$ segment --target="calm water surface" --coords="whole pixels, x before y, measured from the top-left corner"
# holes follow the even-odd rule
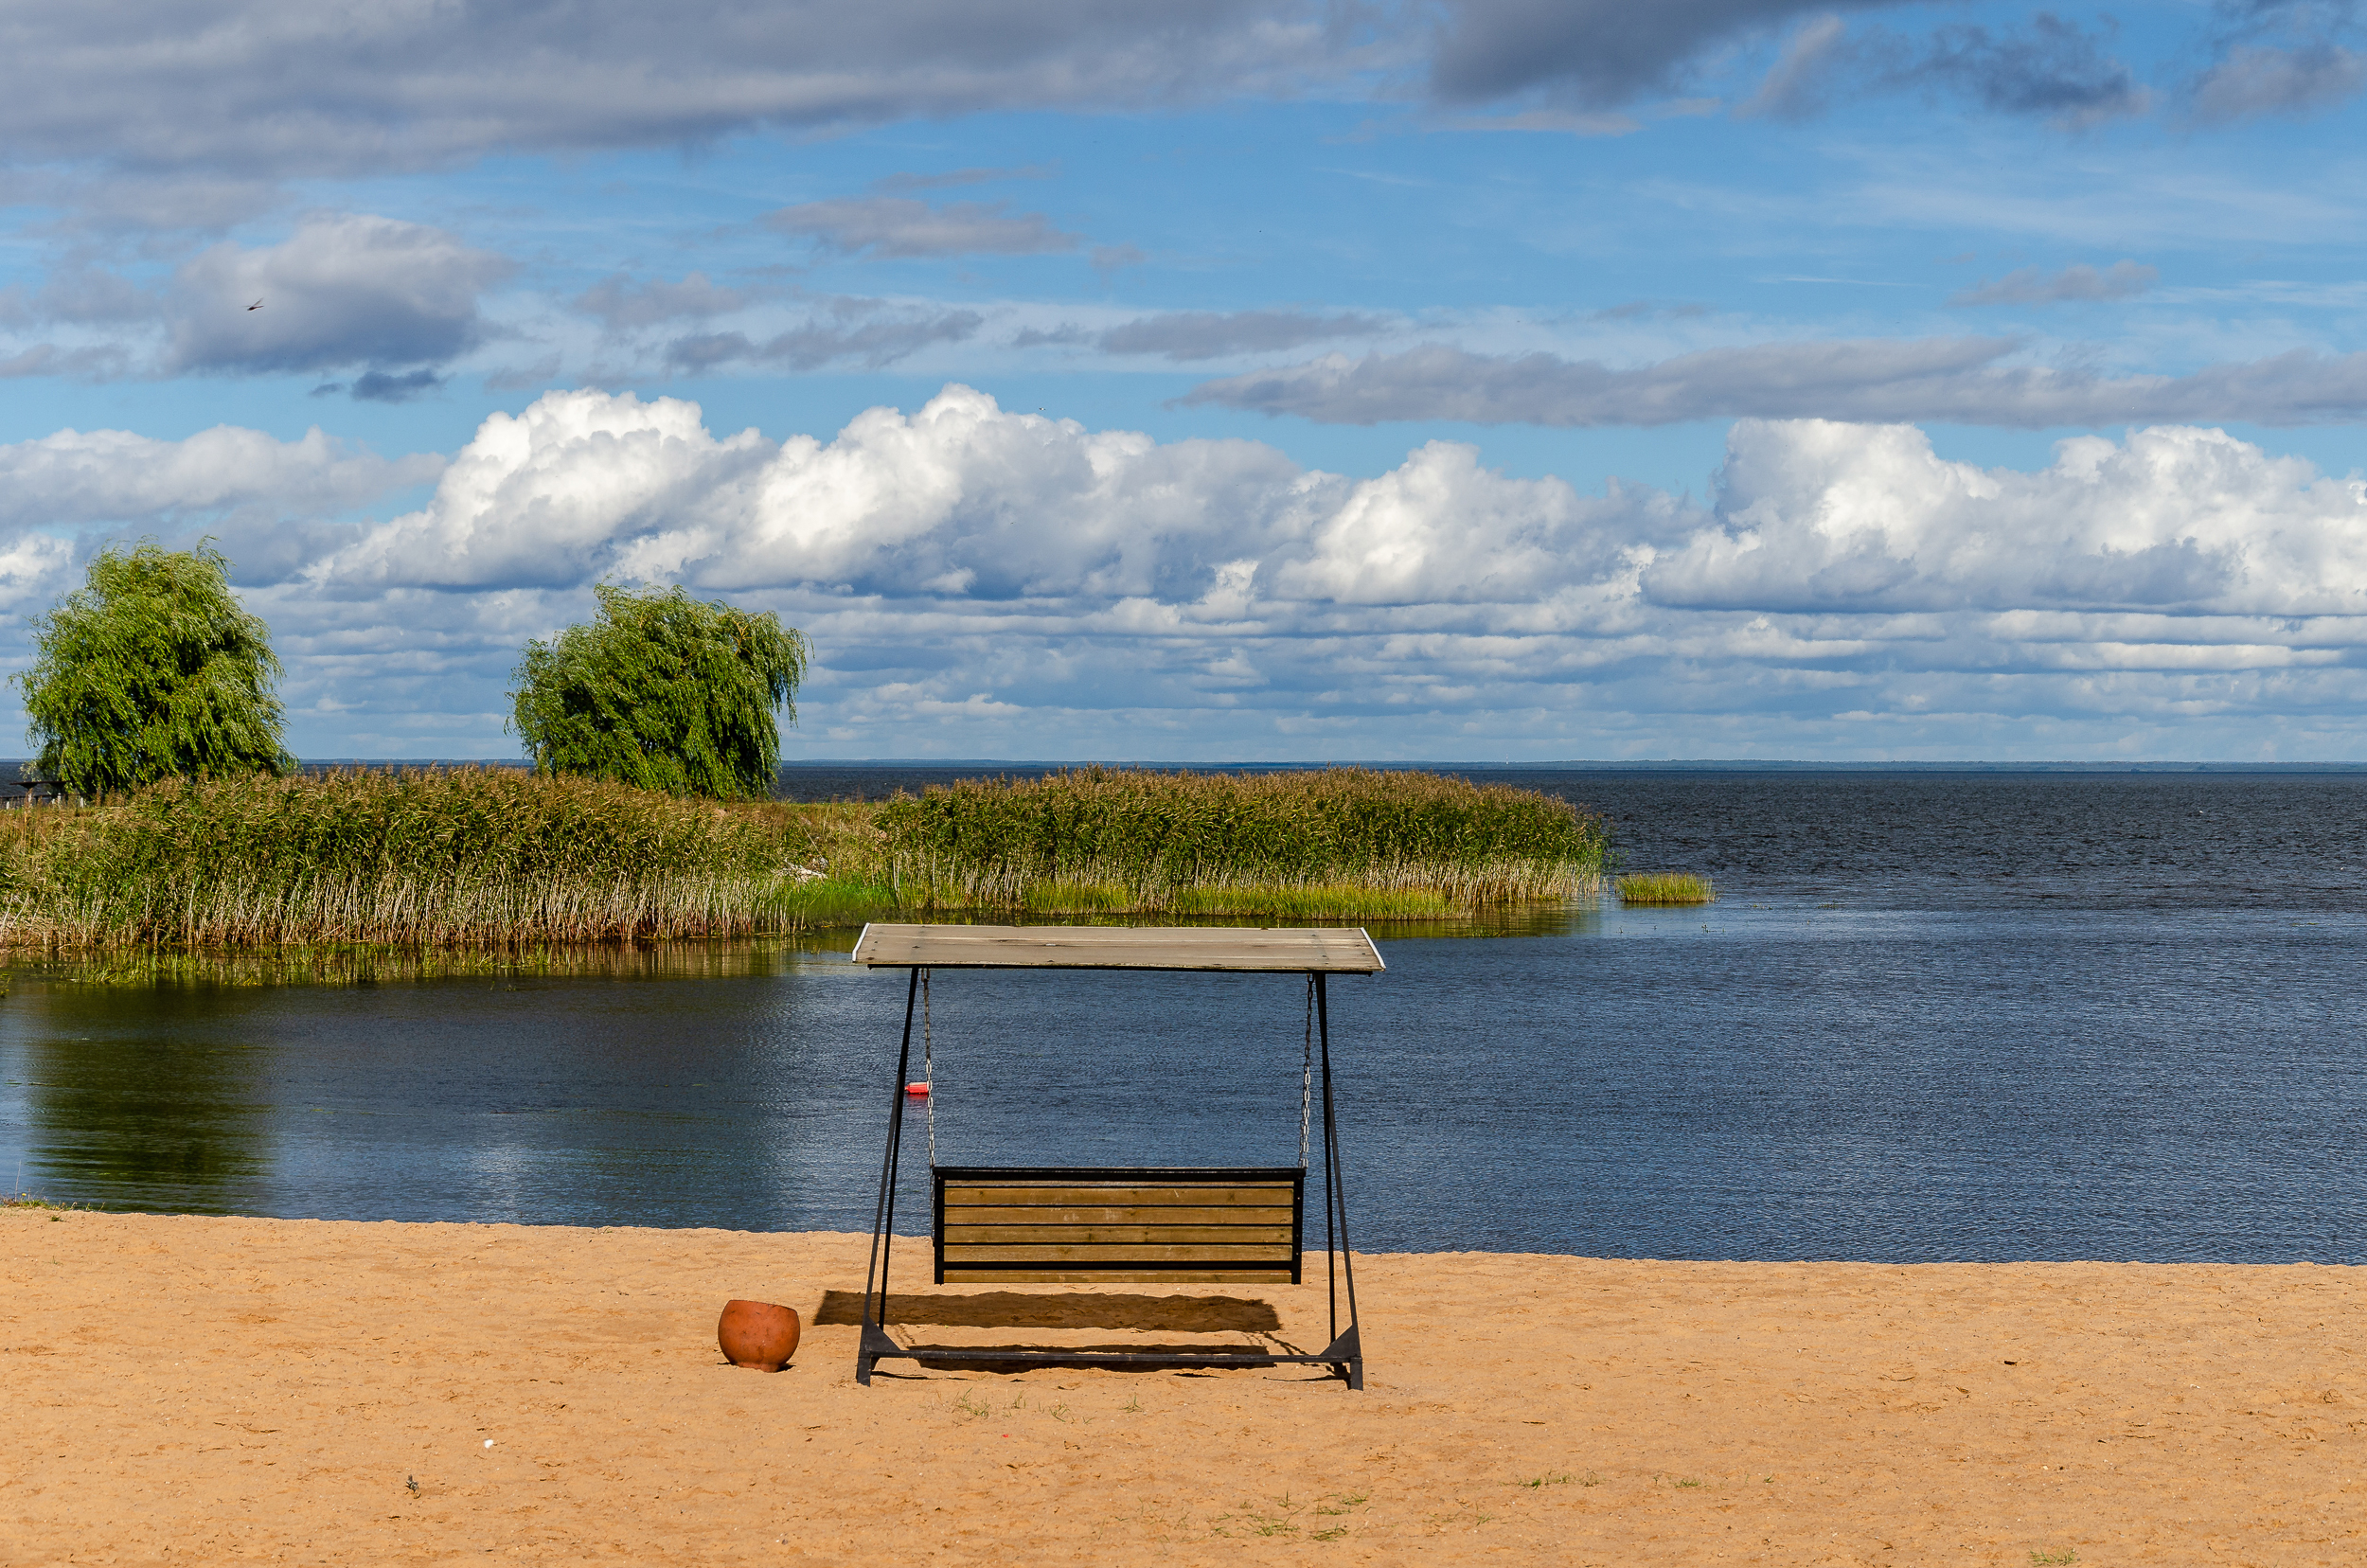
[[[1646,1257],[2367,1259],[2366,865],[2359,839],[2367,776],[1585,774],[1512,775],[1610,810],[1632,865],[1708,871],[1725,895],[1711,911],[1577,911],[1492,936],[1379,933],[1389,973],[1333,983],[1333,1021],[1355,1240],[1374,1249],[1505,1248]],[[62,972],[20,968],[0,1008],[0,1178],[55,1197],[135,1208],[354,1218],[797,1228],[867,1228],[904,980],[855,971],[842,953],[746,944],[603,959],[578,971],[314,985],[95,985]],[[932,989],[939,1155],[949,1163],[1289,1163],[1296,1158],[1304,989],[1293,977],[945,973]],[[926,1122],[913,1123],[907,1168],[925,1169]]]

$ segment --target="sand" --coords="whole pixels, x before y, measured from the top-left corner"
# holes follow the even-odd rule
[[[10,1210],[0,1219],[0,1562],[41,1563],[2354,1563],[2367,1559],[2361,1271],[2305,1266],[1682,1264],[1474,1254],[1360,1257],[1370,1384],[1355,1394],[1315,1370],[932,1372],[890,1363],[869,1389],[852,1382],[853,1327],[813,1322],[828,1292],[860,1290],[864,1240],[844,1236],[174,1218]],[[911,1335],[946,1343],[1186,1343],[1190,1325],[1241,1324],[1198,1343],[1322,1340],[1321,1288],[1177,1286],[1110,1303],[1061,1286],[1027,1290],[1064,1328],[1014,1327],[1026,1304],[916,1303]],[[792,1369],[771,1376],[724,1363],[713,1339],[721,1303],[738,1294],[795,1306],[810,1324]]]

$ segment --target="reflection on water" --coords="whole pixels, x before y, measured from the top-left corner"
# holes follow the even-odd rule
[[[28,1134],[18,1153],[28,1182],[61,1191],[99,1196],[132,1206],[222,1212],[235,1209],[270,1166],[267,1062],[255,1046],[184,1051],[166,1044],[188,1027],[210,1028],[220,1011],[220,998],[151,991],[142,997],[143,1028],[122,1031],[105,990],[21,985],[9,1000],[9,1096],[18,1101],[16,1119]]]
[[[629,946],[534,944],[512,949],[393,949],[343,945],[254,953],[197,953],[147,950],[71,959],[20,960],[12,972],[22,978],[88,987],[245,988],[297,985],[366,986],[429,980],[551,978],[658,980],[726,979],[783,972],[796,955],[852,952],[861,927],[844,927],[776,936]],[[1373,922],[1370,928],[1379,939],[1570,936],[1598,931],[1606,915],[1596,902],[1493,909],[1453,918]],[[1194,925],[1219,927],[1244,923],[1235,918],[1106,915],[1022,918],[1026,923],[1043,925]],[[947,923],[999,923],[1015,918],[1005,915],[945,914],[927,917]]]
[[[1491,923],[1378,930],[1390,972],[1333,986],[1339,1097],[1356,1241],[1373,1249],[1471,1248],[1668,1257],[2367,1259],[2367,872],[2355,848],[2367,780],[1876,778],[1619,780],[1641,864],[1713,871],[1725,898],[1704,910],[1570,910]],[[424,958],[347,953],[18,969],[0,1008],[0,1171],[55,1198],[127,1206],[331,1217],[857,1229],[868,1226],[905,986],[846,963],[852,932],[807,941]],[[945,972],[931,989],[934,1135],[946,1164],[1280,1164],[1295,1159],[1304,1012],[1296,977]],[[928,1112],[915,1111],[902,1214],[924,1215]]]
[[[1531,940],[1384,939],[1388,974],[1335,981],[1332,1009],[1355,1239],[1368,1248],[1527,1250],[1671,1257],[2367,1259],[2367,1171],[2354,1156],[2367,1121],[2367,920],[2229,913],[1883,911],[1778,901],[1610,914]],[[0,1162],[26,1161],[25,1184],[58,1198],[130,1206],[331,1217],[853,1229],[867,1227],[905,992],[901,974],[859,971],[841,953],[742,943],[525,972],[326,985],[95,985],[23,971],[0,1011]],[[1296,1157],[1305,991],[1295,976],[942,971],[927,1009],[936,1093],[910,1116],[904,1215],[925,1216],[928,1137],[948,1164],[1288,1164]]]

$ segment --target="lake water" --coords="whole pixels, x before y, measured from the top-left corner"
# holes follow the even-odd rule
[[[2360,840],[2367,775],[1717,773],[1501,773],[1610,810],[1631,866],[1707,871],[1723,896],[1707,911],[1570,910],[1481,934],[1377,933],[1390,972],[1335,980],[1330,992],[1352,1229],[1359,1247],[1741,1258],[2367,1260],[2367,861]],[[0,1177],[52,1197],[133,1208],[341,1218],[867,1229],[905,989],[900,973],[858,971],[835,944],[743,943],[602,957],[575,971],[376,978],[364,985],[93,984],[67,971],[20,967],[0,1007]],[[947,1163],[1290,1163],[1296,1159],[1305,991],[1296,977],[944,973],[932,986],[939,1156]],[[908,1127],[906,1213],[925,1214],[926,1120]]]

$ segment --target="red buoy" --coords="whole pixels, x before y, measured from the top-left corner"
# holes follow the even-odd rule
[[[909,1096],[925,1096],[931,1093],[931,1085],[926,1082],[911,1082],[906,1085],[905,1091]]]

